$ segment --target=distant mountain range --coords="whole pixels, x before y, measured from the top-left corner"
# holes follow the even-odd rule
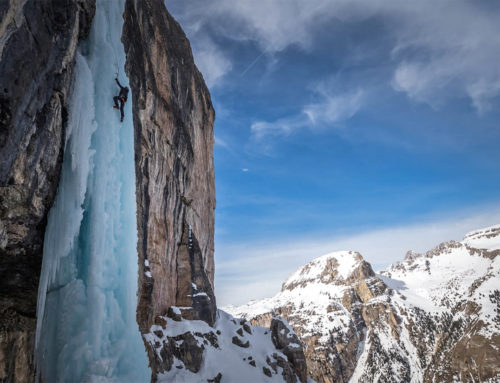
[[[280,292],[272,298],[254,301],[239,307],[230,306],[223,308],[236,317],[246,318],[253,324],[267,327],[275,314],[283,316],[296,332],[303,343],[310,377],[318,383],[373,382],[500,382],[500,225],[468,233],[461,242],[445,242],[424,254],[408,252],[404,260],[376,274],[359,253],[352,251],[335,252],[318,258],[300,268],[285,281]]]

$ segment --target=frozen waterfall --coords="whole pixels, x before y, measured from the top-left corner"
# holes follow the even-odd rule
[[[136,244],[137,240],[133,132],[131,109],[131,96],[125,107],[125,122],[119,123],[119,112],[112,108],[112,96],[117,94],[118,88],[114,81],[115,73],[119,72],[122,85],[129,84],[123,71],[125,56],[121,38],[123,19],[124,0],[98,0],[96,13],[89,38],[79,46],[76,60],[75,79],[69,114],[62,173],[55,203],[49,215],[45,241],[41,278],[39,288],[36,357],[40,381],[48,383],[105,382],[141,383],[151,380],[145,349],[136,323],[137,259]]]

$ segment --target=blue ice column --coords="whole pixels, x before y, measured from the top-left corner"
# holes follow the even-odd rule
[[[115,73],[119,72],[122,85],[129,84],[123,71],[125,60],[124,49],[121,40],[124,0],[98,0],[96,12],[89,38],[79,46],[76,60],[74,88],[71,98],[61,178],[55,202],[48,219],[38,301],[38,317],[36,341],[36,359],[39,376],[45,383],[98,382],[142,383],[151,380],[146,353],[136,321],[138,272],[134,153],[131,96],[125,107],[125,121],[120,123],[119,112],[112,108],[112,98],[119,90],[114,80]]]

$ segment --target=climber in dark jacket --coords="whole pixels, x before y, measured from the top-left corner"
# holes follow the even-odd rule
[[[128,97],[129,88],[127,86],[123,87],[118,80],[116,76],[115,80],[119,87],[120,87],[120,91],[118,96],[113,97],[114,103],[113,109],[119,109],[121,113],[121,118],[120,122],[123,122],[124,116],[124,111],[123,109]]]

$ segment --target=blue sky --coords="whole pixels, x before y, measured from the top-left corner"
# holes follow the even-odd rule
[[[248,299],[274,295],[286,276],[298,266],[325,252],[344,249],[363,250],[364,257],[378,268],[402,258],[406,249],[424,250],[444,240],[461,238],[468,230],[500,222],[500,109],[500,6],[499,2],[426,1],[412,2],[365,0],[307,0],[211,0],[166,0],[167,7],[178,20],[191,41],[196,62],[210,89],[216,113],[215,134],[216,138],[215,157],[217,197],[216,224],[216,292],[220,304],[243,303]]]

